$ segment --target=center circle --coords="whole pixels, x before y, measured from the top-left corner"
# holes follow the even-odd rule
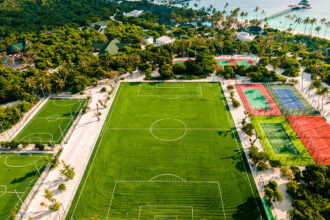
[[[60,116],[56,114],[52,115],[51,115],[47,117],[47,121],[52,122],[54,122],[60,119]]]
[[[182,121],[177,119],[169,118],[164,118],[156,121],[151,125],[150,130],[151,135],[155,138],[162,141],[176,141],[182,138],[186,135],[187,131],[187,127],[185,123]]]

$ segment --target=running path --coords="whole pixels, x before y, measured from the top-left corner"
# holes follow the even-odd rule
[[[89,105],[91,109],[85,114],[81,118],[68,143],[63,145],[64,149],[60,157],[60,160],[74,167],[75,175],[73,179],[66,182],[66,190],[63,192],[59,192],[58,188],[59,184],[64,183],[64,179],[60,174],[60,169],[62,169],[62,165],[55,169],[51,170],[40,187],[36,191],[34,198],[29,205],[28,208],[23,211],[24,214],[22,218],[16,218],[19,219],[27,219],[31,217],[34,219],[43,219],[47,220],[60,219],[64,219],[69,209],[74,196],[89,160],[91,154],[109,110],[118,88],[119,84],[115,86],[115,91],[112,93],[111,98],[107,103],[107,108],[99,107],[99,112],[101,112],[100,121],[97,120],[96,113],[96,105],[99,99],[104,101],[108,95],[107,92],[99,93],[102,87],[107,87],[107,91],[111,88],[105,84],[102,84],[87,91],[92,97],[92,101]],[[51,211],[46,207],[39,205],[43,200],[47,205],[49,202],[43,197],[45,188],[51,191],[55,199],[62,204],[60,210],[56,212]]]

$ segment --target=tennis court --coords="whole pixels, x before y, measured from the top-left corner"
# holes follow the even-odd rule
[[[235,86],[246,111],[251,115],[257,116],[257,115],[261,116],[272,115],[276,116],[278,115],[282,115],[281,111],[280,110],[271,96],[268,92],[263,84],[237,84]]]
[[[244,89],[244,92],[248,99],[250,104],[253,109],[271,109],[271,108],[267,100],[263,94],[260,89]]]
[[[226,66],[230,65],[229,61],[227,60],[218,60],[217,62],[219,66],[225,67]]]
[[[245,60],[239,60],[235,62],[237,62],[237,66],[238,65],[244,66],[248,68],[250,67],[250,65],[249,61]]]
[[[328,123],[320,116],[287,116],[288,121],[303,143],[316,162],[319,162],[325,164],[330,164],[330,127]]]
[[[299,154],[298,150],[296,148],[289,137],[281,123],[260,123],[262,128],[265,133],[267,138],[270,143],[271,146],[276,154]]]
[[[301,141],[284,116],[251,116],[250,119],[262,146],[264,150],[267,154],[271,160],[276,160],[280,161],[284,165],[306,165],[314,163],[313,159]]]
[[[284,88],[278,89],[279,88],[275,89],[274,90],[275,94],[279,97],[280,100],[287,109],[306,109],[306,108],[300,100],[293,92],[291,89]]]

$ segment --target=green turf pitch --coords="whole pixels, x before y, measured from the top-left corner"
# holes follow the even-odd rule
[[[241,65],[244,66],[248,68],[250,67],[250,63],[248,61],[244,60],[238,60],[240,61],[236,61],[237,65]]]
[[[221,88],[218,83],[122,83],[118,90],[112,106],[66,219],[90,219],[94,217],[100,219],[226,219],[261,219],[265,214],[252,177],[243,155],[241,144],[237,140],[236,131]]]
[[[22,130],[15,138],[15,140],[20,141],[24,140],[31,142],[46,142],[53,141],[56,143],[60,143],[72,124],[74,120],[85,103],[85,99],[49,99],[47,102],[31,120]]]
[[[260,89],[244,89],[244,92],[247,97],[250,104],[253,109],[271,109],[271,108],[267,100],[263,94]]]
[[[15,192],[15,188],[20,197],[24,200],[26,198],[39,176],[37,170],[37,166],[41,173],[46,164],[45,159],[48,155],[35,154],[29,155],[25,154],[20,155],[14,154],[0,154],[0,219],[7,219],[10,213],[15,207],[20,208],[21,204],[17,195]]]
[[[230,65],[229,61],[227,60],[220,60],[218,61],[217,61],[220,66],[224,67]]]
[[[289,165],[304,165],[314,163],[309,153],[284,116],[252,116],[251,119],[253,125],[255,129],[263,148],[270,157],[270,159],[276,160],[280,160],[282,164]]]

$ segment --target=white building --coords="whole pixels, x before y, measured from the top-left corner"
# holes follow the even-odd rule
[[[144,11],[142,10],[134,10],[132,11],[127,13],[123,13],[124,16],[129,17],[137,17],[141,15]]]
[[[145,45],[146,44],[153,44],[153,43],[154,40],[152,36],[148,36],[144,38]]]
[[[250,41],[254,39],[255,37],[255,36],[248,34],[250,33],[244,32],[237,32],[236,37],[236,39],[244,42]]]
[[[171,43],[172,43],[176,40],[173,38],[171,38],[167,36],[161,36],[161,37],[156,39],[156,45],[163,45]]]

